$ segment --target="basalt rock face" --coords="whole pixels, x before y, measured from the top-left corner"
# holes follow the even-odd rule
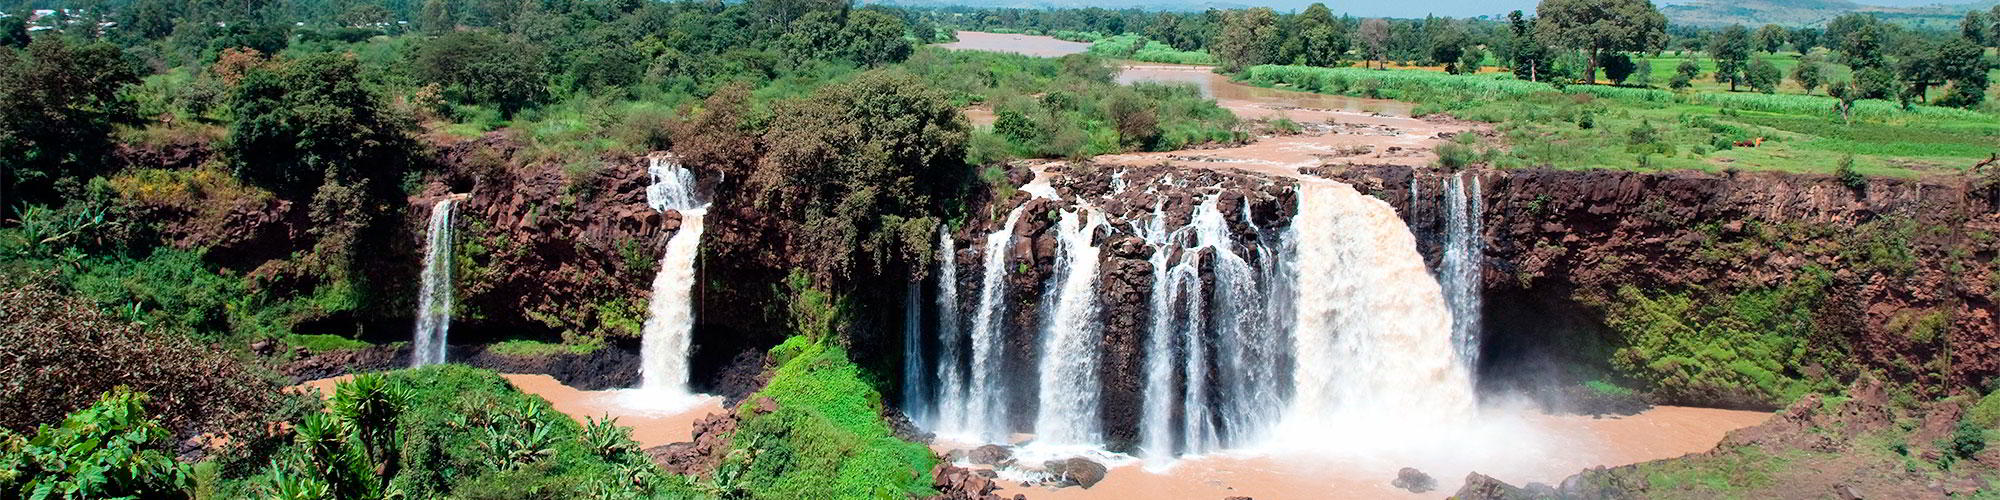
[[[1169,230],[1189,224],[1201,202],[1213,197],[1228,224],[1229,237],[1242,246],[1261,244],[1276,247],[1277,229],[1286,227],[1296,209],[1292,180],[1234,171],[1177,169],[1166,167],[1118,168],[1078,164],[1047,166],[1044,174],[1060,200],[1023,193],[985,205],[954,235],[960,308],[968,317],[978,310],[986,236],[999,227],[1013,208],[1026,205],[1022,218],[1012,229],[1005,266],[1009,300],[1002,315],[1006,351],[1003,363],[1017,429],[1032,428],[1039,384],[1034,374],[1041,352],[1042,321],[1056,298],[1051,282],[1060,252],[1055,227],[1061,213],[1087,206],[1105,223],[1092,237],[1092,244],[1100,249],[1096,290],[1102,341],[1097,353],[1100,397],[1106,443],[1111,449],[1132,450],[1137,444],[1145,364],[1145,341],[1150,325],[1154,270],[1151,259],[1157,250],[1143,238],[1140,229],[1157,216],[1164,217]],[[1026,168],[1015,167],[1009,179],[1018,186],[1035,177]],[[1174,248],[1168,265],[1202,256]],[[1202,269],[1204,281],[1213,282],[1211,269]]]
[[[439,159],[442,169],[411,199],[410,234],[420,242],[431,205],[446,195],[467,194],[457,208],[455,314],[452,327],[453,343],[475,343],[520,336],[595,335],[636,338],[645,318],[645,300],[673,218],[646,205],[645,189],[650,183],[645,158],[609,158],[595,171],[567,173],[560,163],[522,159],[520,145],[498,133],[489,136],[444,147]]]
[[[1996,190],[1976,178],[1954,177],[1918,180],[1875,178],[1852,186],[1830,176],[1805,174],[1530,170],[1476,171],[1483,184],[1485,258],[1482,277],[1487,298],[1486,375],[1496,362],[1518,361],[1536,346],[1561,345],[1575,356],[1604,358],[1622,342],[1603,326],[1608,305],[1619,302],[1621,289],[1720,296],[1780,288],[1807,278],[1826,280],[1825,299],[1816,309],[1812,329],[1829,337],[1807,341],[1836,347],[1845,363],[1789,367],[1795,376],[1845,378],[1862,371],[1880,371],[1896,382],[1912,382],[1939,393],[1979,386],[2000,373],[2000,329],[1995,320],[1993,259],[2000,253]],[[1424,241],[1436,241],[1440,170],[1403,167],[1353,167],[1325,172],[1395,205]],[[1732,394],[1682,395],[1668,401],[1759,407],[1773,402]],[[1531,311],[1542,327],[1529,328],[1510,318],[1508,311]]]

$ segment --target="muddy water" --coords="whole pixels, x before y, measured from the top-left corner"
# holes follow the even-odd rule
[[[1216,73],[1208,66],[1134,63],[1123,66],[1115,79],[1122,84],[1144,82],[1193,84],[1201,90],[1203,95],[1215,99],[1224,106],[1253,104],[1276,109],[1297,108],[1344,111],[1400,117],[1412,116],[1414,105],[1405,102],[1313,93],[1260,87],[1233,82],[1223,75]]]
[[[1090,43],[1064,41],[1052,37],[1044,36],[963,31],[956,32],[958,40],[939,45],[944,48],[958,50],[978,50],[1015,53],[1043,57],[1055,57],[1086,52],[1091,45]]]
[[[1022,492],[1035,499],[1210,498],[1246,496],[1261,500],[1328,498],[1444,498],[1457,490],[1467,473],[1476,471],[1518,485],[1534,482],[1554,485],[1569,475],[1597,465],[1616,466],[1709,451],[1727,432],[1756,424],[1771,416],[1767,413],[1680,407],[1658,407],[1634,416],[1602,418],[1518,413],[1495,416],[1501,424],[1487,430],[1508,435],[1467,439],[1457,451],[1440,456],[1433,453],[1413,453],[1426,456],[1393,457],[1344,455],[1338,450],[1222,454],[1184,459],[1157,471],[1137,462],[1112,466],[1104,480],[1090,489],[1074,488],[1051,489],[1002,480],[1003,496]],[[1398,489],[1390,484],[1401,467],[1415,467],[1435,477],[1439,489],[1419,495]]]
[[[554,409],[582,423],[588,418],[614,417],[619,424],[633,429],[632,438],[645,448],[692,440],[693,422],[707,415],[724,412],[720,398],[708,397],[689,401],[687,405],[667,410],[647,410],[633,409],[621,403],[621,397],[629,397],[629,392],[620,390],[586,391],[570,387],[547,375],[531,374],[503,374],[505,379],[522,392],[539,396],[550,402]],[[314,389],[330,397],[338,384],[352,379],[351,374],[337,377],[308,381],[295,387]]]

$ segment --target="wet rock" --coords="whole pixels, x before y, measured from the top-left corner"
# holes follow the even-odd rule
[[[947,462],[940,462],[932,469],[933,487],[939,493],[929,498],[936,500],[1002,500],[1006,498],[992,493],[997,489],[997,485],[989,475],[980,474],[985,470],[976,471],[951,465]]]
[[[1409,467],[1404,467],[1399,470],[1396,478],[1391,482],[1392,486],[1414,493],[1422,493],[1435,490],[1437,486],[1435,479],[1417,469]]]
[[[973,449],[967,452],[965,457],[970,463],[984,465],[996,465],[1006,461],[1012,456],[1012,450],[1004,446],[988,444]]]
[[[1073,485],[1088,489],[1102,480],[1108,471],[1102,464],[1080,457],[1074,457],[1069,459],[1048,461],[1044,465],[1044,470],[1055,478],[1052,482],[1061,486]]]
[[[1527,491],[1494,478],[1475,472],[1468,474],[1463,485],[1452,497],[1457,500],[1528,500],[1532,498]]]
[[[731,436],[738,426],[739,422],[734,413],[725,412],[707,415],[694,423],[692,441],[668,444],[644,450],[652,460],[666,470],[676,474],[695,476],[705,476],[713,472],[731,445]]]

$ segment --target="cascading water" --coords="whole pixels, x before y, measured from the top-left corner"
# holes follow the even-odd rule
[[[1161,460],[1182,453],[1197,453],[1249,440],[1268,426],[1282,406],[1282,379],[1279,375],[1281,340],[1288,329],[1271,321],[1273,310],[1289,303],[1272,295],[1276,271],[1263,246],[1257,246],[1258,263],[1252,263],[1237,251],[1217,198],[1212,196],[1197,207],[1189,224],[1170,232],[1165,227],[1166,216],[1157,205],[1153,217],[1139,232],[1154,249],[1151,268],[1162,270],[1154,276],[1152,307],[1154,311],[1147,346],[1146,385],[1142,393],[1141,447],[1148,459]],[[1173,399],[1180,398],[1179,441],[1175,440]],[[1204,289],[1203,265],[1212,273],[1214,289]],[[1183,381],[1177,395],[1174,378],[1177,373]],[[1170,261],[1179,252],[1178,264]]]
[[[940,225],[939,235],[937,318],[937,337],[939,341],[936,396],[937,406],[931,425],[935,427],[942,422],[960,423],[964,420],[966,399],[964,356],[964,339],[959,326],[960,316],[957,289],[957,270],[954,243],[947,227]]]
[[[1036,443],[1044,445],[1097,445],[1102,439],[1099,406],[1099,381],[1096,349],[1101,341],[1101,326],[1097,293],[1099,250],[1091,240],[1104,221],[1087,207],[1079,211],[1063,211],[1057,225],[1059,246],[1054,279],[1055,303],[1043,320],[1039,376],[1039,404],[1035,421]]]
[[[696,280],[695,267],[707,204],[698,202],[695,192],[695,179],[692,171],[665,158],[654,157],[648,167],[654,183],[647,190],[648,204],[656,210],[677,210],[681,216],[681,226],[669,239],[652,287],[648,319],[644,325],[641,355],[641,390],[670,397],[690,394],[687,384],[689,378],[688,357],[693,326],[692,290]]]
[[[1346,440],[1312,437],[1338,433],[1349,440],[1370,439],[1394,440],[1402,432],[1424,433],[1442,426],[1459,426],[1470,419],[1476,407],[1469,376],[1452,343],[1452,318],[1436,280],[1429,274],[1405,224],[1385,202],[1361,194],[1345,184],[1309,180],[1299,187],[1299,210],[1292,227],[1297,249],[1291,259],[1296,264],[1293,396],[1282,423],[1286,441],[1329,443]]]
[[[944,422],[946,430],[992,441],[1003,440],[1008,434],[1007,425],[1011,409],[1007,403],[1002,378],[1002,360],[1000,351],[1004,348],[1001,323],[1006,301],[1006,249],[1012,238],[1013,230],[1023,216],[1027,203],[1010,210],[1004,224],[987,236],[983,250],[982,284],[980,298],[970,334],[971,358],[969,367],[970,377],[962,404],[945,404],[963,409],[955,418]]]
[[[1482,325],[1481,267],[1483,257],[1482,214],[1479,177],[1472,171],[1464,171],[1445,178],[1444,201],[1445,231],[1442,256],[1439,267],[1439,280],[1453,319],[1453,344],[1461,362],[1471,371],[1476,371],[1480,346],[1479,336]]]
[[[906,286],[903,350],[904,363],[903,370],[903,411],[914,420],[922,422],[928,419],[927,407],[929,399],[928,378],[923,372],[924,362],[923,341],[924,331],[922,317],[922,284],[914,282]]]
[[[445,362],[449,327],[453,305],[452,254],[454,210],[457,197],[448,196],[433,205],[429,221],[424,262],[418,299],[419,303],[414,338],[413,366],[421,366]]]

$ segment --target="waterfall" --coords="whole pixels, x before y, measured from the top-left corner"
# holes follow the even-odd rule
[[[957,270],[954,243],[947,226],[940,225],[939,234],[937,317],[937,338],[939,342],[935,415],[931,425],[935,427],[940,423],[962,423],[965,417],[966,399],[964,356],[964,338],[959,326],[960,316],[957,289]]]
[[[1291,260],[1296,264],[1293,396],[1283,420],[1286,440],[1332,442],[1312,437],[1344,432],[1348,438],[1393,439],[1402,432],[1427,432],[1440,426],[1459,424],[1470,418],[1475,402],[1469,377],[1451,342],[1452,320],[1438,283],[1428,272],[1407,227],[1385,202],[1360,194],[1345,184],[1309,181],[1300,186],[1298,212],[1292,227],[1297,246]]]
[[[648,204],[656,210],[677,210],[681,216],[681,226],[669,239],[652,287],[648,318],[644,325],[641,356],[641,390],[668,395],[684,395],[690,392],[687,386],[689,376],[688,359],[693,326],[692,291],[697,277],[695,267],[707,204],[698,203],[694,190],[695,180],[692,171],[664,158],[654,157],[648,168],[654,182],[647,189]]]
[[[1097,352],[1102,340],[1097,292],[1099,253],[1092,240],[1103,221],[1086,207],[1076,211],[1063,211],[1057,224],[1058,256],[1053,279],[1055,302],[1043,319],[1041,352],[1039,358],[1039,400],[1034,428],[1037,443],[1057,445],[1095,445],[1101,441]]]
[[[970,336],[971,344],[970,381],[965,395],[964,412],[950,430],[975,436],[990,441],[1004,440],[1008,436],[1007,424],[1010,410],[1002,382],[1002,360],[1000,351],[1004,348],[1002,324],[1006,303],[1007,247],[1012,239],[1013,229],[1023,216],[1027,203],[1011,210],[1005,222],[985,239],[982,284],[978,309],[975,314]]]
[[[414,338],[413,366],[421,366],[446,362],[447,339],[453,305],[452,256],[454,208],[457,197],[448,196],[434,204],[430,214],[421,284],[418,298],[419,302]]]
[[[903,398],[902,410],[913,420],[921,422],[928,420],[928,411],[925,406],[929,400],[927,384],[928,378],[923,372],[925,360],[922,347],[924,331],[922,319],[922,283],[913,282],[906,285],[903,349]]]
[[[1138,232],[1155,250],[1150,261],[1155,272],[1151,305],[1153,314],[1146,346],[1146,385],[1142,393],[1141,447],[1148,459],[1166,459],[1181,453],[1197,453],[1251,440],[1274,420],[1283,403],[1280,348],[1288,328],[1271,320],[1288,304],[1272,286],[1278,271],[1267,247],[1255,245],[1255,264],[1238,251],[1216,195],[1197,206],[1188,225],[1169,231],[1165,226],[1166,216],[1157,205],[1152,219]],[[1175,396],[1181,401],[1178,442],[1173,419]],[[1212,273],[1214,288],[1204,289],[1203,265]],[[1183,381],[1177,394],[1174,381],[1177,373]],[[1170,257],[1178,252],[1181,259],[1175,264]]]
[[[1482,326],[1482,290],[1481,269],[1483,256],[1482,213],[1479,176],[1470,171],[1463,171],[1446,178],[1444,199],[1445,231],[1439,279],[1453,318],[1453,344],[1461,362],[1472,372],[1476,372],[1480,345],[1479,337]]]

